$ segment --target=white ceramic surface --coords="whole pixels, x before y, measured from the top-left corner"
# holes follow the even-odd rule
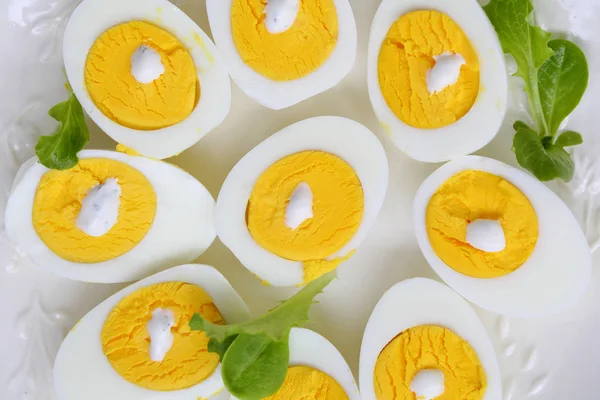
[[[406,278],[418,276],[437,278],[418,249],[412,226],[412,201],[418,186],[437,166],[412,161],[395,148],[377,123],[368,98],[366,75],[366,48],[371,21],[379,4],[379,0],[352,0],[358,31],[358,57],[352,73],[336,87],[286,110],[278,111],[269,110],[252,101],[232,84],[232,109],[224,123],[191,148],[172,160],[199,179],[215,198],[227,173],[244,154],[272,133],[296,121],[316,115],[338,115],[354,119],[377,133],[385,146],[390,164],[390,185],[383,209],[369,236],[351,259],[340,268],[339,279],[331,283],[311,312],[311,328],[328,338],[343,354],[356,375],[361,339],[367,319],[380,296],[395,283]],[[60,342],[70,327],[88,311],[123,286],[79,283],[62,279],[35,268],[20,250],[9,245],[4,234],[0,234],[0,400],[55,400],[51,384],[51,366]],[[61,55],[61,37],[67,17],[80,0],[0,0],[0,198],[0,211],[4,210],[7,195],[18,166],[32,155],[36,137],[53,129],[54,123],[47,115],[47,110],[66,96]],[[600,252],[596,252],[591,284],[584,298],[577,304],[559,315],[544,319],[526,320],[502,317],[476,308],[497,350],[503,381],[505,400],[528,400],[599,399],[598,367],[600,356]],[[591,70],[590,85],[582,103],[569,118],[568,126],[583,133],[586,143],[575,151],[577,174],[571,184],[551,184],[551,188],[560,194],[579,218],[594,251],[600,246],[600,142],[598,138],[600,91],[600,3],[596,0],[536,0],[538,19],[547,29],[576,41],[586,52]],[[262,313],[290,295],[294,290],[265,287],[237,262],[234,256],[218,240],[197,261],[216,266],[229,280],[255,313]],[[526,100],[518,80],[510,78],[509,116],[494,141],[478,153],[515,165],[515,160],[510,151],[513,120],[523,117]],[[204,0],[176,0],[177,4],[209,33]],[[112,148],[116,144],[93,128],[91,147]],[[0,229],[4,217],[0,212]]]

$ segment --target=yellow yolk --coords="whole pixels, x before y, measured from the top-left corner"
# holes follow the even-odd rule
[[[320,371],[310,367],[302,366],[293,366],[288,368],[287,374],[284,383],[277,393],[263,400],[288,400],[292,399],[313,400],[348,400],[349,398],[343,388],[332,378],[328,375]]]
[[[123,378],[132,383],[151,390],[166,391],[184,389],[197,384],[211,375],[215,370],[219,362],[219,355],[207,351],[208,339],[203,331],[190,331],[189,322],[195,312],[199,312],[208,321],[218,324],[224,324],[222,316],[208,294],[200,286],[179,282],[166,282],[139,289],[119,302],[107,317],[101,332],[101,339],[103,351],[112,366]],[[152,311],[157,308],[168,309],[173,312],[175,322],[171,329],[173,336],[173,344],[161,362],[153,362],[149,355],[150,337],[146,327],[152,316]]]
[[[62,171],[52,169],[41,178],[34,200],[32,219],[35,231],[48,248],[61,258],[69,261],[81,263],[98,263],[118,257],[135,247],[145,236],[152,225],[156,211],[156,195],[152,186],[145,176],[133,167],[118,161],[102,158],[80,159],[77,166],[71,169]],[[97,237],[89,236],[76,226],[76,221],[82,206],[82,201],[94,186],[104,183],[109,178],[116,178],[121,190],[120,202],[117,222],[106,234]]]
[[[459,173],[449,179],[437,190],[428,203],[426,214],[426,224],[428,236],[434,251],[448,266],[461,273],[475,278],[493,278],[508,274],[516,270],[529,258],[535,247],[538,236],[538,223],[536,213],[527,197],[515,186],[501,177],[482,171],[468,170]],[[475,248],[466,242],[467,224],[478,219],[498,220],[504,232],[506,243],[504,250],[497,252],[486,252]]]
[[[259,74],[276,81],[286,81],[300,78],[311,73],[324,63],[334,50],[338,35],[338,24],[336,10],[333,0],[300,0],[300,8],[293,25],[285,32],[273,34],[267,30],[264,22],[265,18],[264,10],[267,2],[263,0],[233,0],[231,12],[232,35],[234,43],[240,56],[245,63]]]
[[[304,151],[286,157],[271,165],[256,181],[247,206],[247,222],[249,231],[256,242],[265,249],[283,258],[295,261],[302,261],[304,265],[304,281],[308,282],[333,269],[350,256],[331,260],[325,260],[346,245],[358,229],[362,219],[364,207],[364,198],[361,183],[353,168],[337,156],[320,151]],[[309,186],[313,197],[312,211],[314,216],[304,221],[295,229],[288,227],[285,221],[286,209],[293,192],[303,182]]]
[[[376,362],[374,373],[374,386],[377,399],[386,400],[403,400],[407,399],[416,400],[417,398],[410,388],[411,381],[420,370],[427,369],[436,369],[442,371],[444,375],[445,392],[434,400],[478,400],[483,399],[487,385],[485,372],[475,352],[467,342],[450,330],[436,326],[422,325],[405,330],[397,336],[382,350]]]
[[[380,50],[378,62],[378,76],[381,92],[387,104],[397,117],[405,123],[416,128],[431,129],[449,125],[463,117],[472,107],[478,95],[479,89],[479,64],[477,56],[468,39],[459,26],[446,15],[436,11],[414,11],[400,17],[390,28]],[[435,94],[430,94],[427,87],[426,72],[435,65],[434,57],[445,53],[461,54],[465,61],[461,68],[458,80]]]
[[[115,26],[104,32],[95,42],[89,52],[85,67],[85,81],[87,89],[96,106],[108,117],[117,123],[129,128],[141,130],[155,130],[176,124],[187,118],[194,109],[200,94],[199,85],[193,60],[185,46],[172,34],[150,23],[139,21],[134,21]],[[145,84],[138,82],[131,72],[131,58],[135,51],[142,45],[150,47],[160,55],[165,72],[155,81]]]

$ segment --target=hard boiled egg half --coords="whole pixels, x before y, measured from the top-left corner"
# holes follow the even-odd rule
[[[272,109],[284,109],[335,86],[351,71],[356,57],[357,33],[353,13],[348,0],[207,0],[207,10],[211,28],[216,44],[223,54],[233,79],[245,93],[263,105]]]
[[[215,214],[217,234],[221,240],[250,271],[267,283],[276,286],[289,286],[302,285],[333,269],[350,257],[373,225],[384,200],[388,182],[388,165],[386,155],[380,142],[371,131],[354,121],[339,117],[317,117],[301,121],[285,128],[258,145],[237,163],[227,177],[219,194]]]
[[[208,248],[216,236],[213,219],[214,201],[209,192],[192,176],[173,165],[139,156],[132,156],[118,152],[95,150],[84,150],[79,153],[79,163],[72,169],[61,171],[48,169],[34,159],[24,164],[17,175],[7,204],[5,221],[8,237],[39,266],[66,278],[91,282],[119,282],[137,280],[168,267],[194,260]]]
[[[445,161],[477,151],[491,141],[498,131],[504,118],[507,104],[507,75],[503,53],[496,34],[486,15],[476,0],[382,0],[374,19],[369,40],[368,61],[368,90],[373,107],[381,125],[397,147],[409,156],[419,161],[432,162]]]
[[[501,379],[496,355],[483,325],[467,302],[445,285],[426,278],[415,278],[398,283],[386,292],[378,302],[369,319],[364,334],[360,353],[359,382],[362,400],[400,400],[409,399],[430,400],[456,400],[460,399],[481,400],[502,400]]]
[[[224,120],[230,108],[230,82],[225,66],[214,45],[204,32],[183,12],[167,0],[84,0],[74,11],[65,28],[63,47],[64,62],[70,85],[84,109],[97,125],[116,141],[146,156],[159,159],[173,156],[193,145]]]
[[[292,328],[289,338],[289,347],[290,353],[289,366],[284,383],[277,393],[264,400],[314,399],[325,400],[360,400],[360,395],[351,371],[346,361],[334,345],[325,338],[313,331],[302,328]]]
[[[148,400],[188,400],[208,397],[223,388],[218,355],[207,351],[208,339],[202,331],[191,331],[188,324],[194,313],[199,312],[205,319],[218,324],[233,324],[242,322],[250,317],[246,305],[224,277],[215,268],[205,265],[183,265],[159,273],[134,284],[113,295],[84,316],[69,333],[59,349],[54,366],[54,383],[58,400]]]
[[[414,202],[414,225],[419,246],[430,265],[445,282],[468,300],[490,311],[516,317],[534,317],[555,313],[569,306],[581,297],[589,283],[591,271],[591,253],[584,234],[572,213],[559,197],[532,176],[496,160],[474,156],[468,156],[448,162],[427,178],[417,192]]]

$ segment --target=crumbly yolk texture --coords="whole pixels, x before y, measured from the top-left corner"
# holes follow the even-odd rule
[[[438,326],[422,325],[405,330],[388,343],[377,358],[374,371],[374,386],[377,399],[386,400],[417,400],[416,394],[410,390],[410,385],[412,380],[421,369],[436,369],[442,371],[444,375],[445,392],[434,400],[482,400],[487,387],[487,381],[485,372],[474,350],[467,342],[450,330]]]
[[[434,194],[427,205],[426,216],[426,226],[429,240],[435,253],[450,267],[460,273],[477,278],[493,278],[508,274],[519,268],[532,254],[538,239],[538,221],[534,208],[526,196],[516,187],[502,177],[486,172],[474,170],[467,170],[457,174],[446,181]],[[506,247],[500,252],[486,252],[475,248],[466,242],[467,225],[478,219],[498,220],[505,234]]]
[[[353,168],[342,159],[332,154],[320,151],[302,151],[288,156],[272,164],[256,181],[247,206],[247,226],[254,240],[265,249],[283,258],[295,261],[302,261],[304,266],[304,282],[308,282],[334,269],[352,254],[332,260],[325,259],[344,247],[350,240],[359,228],[364,210],[364,196],[361,183]],[[304,221],[295,229],[288,227],[285,222],[286,208],[295,189],[302,182],[308,184],[313,196],[313,217]]]
[[[478,95],[479,89],[479,64],[477,56],[468,39],[460,27],[445,14],[435,11],[414,11],[400,17],[390,28],[380,50],[378,61],[378,76],[381,92],[387,104],[396,116],[405,123],[416,128],[427,129],[439,128],[452,124],[464,116],[472,107]],[[458,79],[455,83],[434,94],[430,94],[427,87],[426,72],[435,65],[434,57],[445,53],[460,54],[465,60]]]
[[[100,35],[89,50],[85,68],[85,83],[90,96],[100,111],[116,123],[129,128],[140,130],[155,130],[176,124],[186,119],[192,112],[200,95],[200,88],[193,59],[183,43],[170,33],[152,24],[141,21],[133,21],[114,26]],[[159,54],[165,70],[159,78],[147,84],[139,83],[131,73],[131,57],[141,45],[149,46]]]
[[[189,322],[194,313],[198,312],[207,320],[216,324],[223,324],[224,320],[209,295],[199,286],[181,282],[165,282],[142,288],[123,299],[115,306],[106,319],[101,332],[101,339],[103,351],[113,368],[125,379],[134,384],[150,390],[165,391],[184,389],[197,384],[211,375],[219,365],[219,355],[207,351],[208,339],[203,331],[190,331]],[[160,363],[152,361],[149,354],[150,338],[146,325],[152,317],[152,311],[157,308],[168,309],[173,312],[175,323],[171,329],[174,338],[172,346]]]
[[[265,15],[264,11],[267,4],[266,0],[233,0],[231,11],[232,34],[234,43],[241,58],[248,66],[261,75],[276,81],[287,81],[301,78],[313,72],[327,60],[335,48],[338,35],[338,25],[336,9],[333,0],[300,0],[300,7],[293,25],[285,32],[273,34],[268,31],[265,25]]]
[[[349,398],[344,390],[333,378],[319,370],[305,366],[293,366],[288,368],[287,374],[284,383],[277,393],[263,400],[288,400],[292,399],[313,400],[348,400]]]
[[[80,263],[96,263],[106,261],[121,256],[136,246],[146,235],[153,223],[156,212],[156,195],[152,186],[145,176],[136,169],[124,163],[115,160],[103,158],[89,158],[80,160],[76,166],[65,171],[52,170],[43,175],[38,186],[34,199],[32,218],[35,231],[48,248],[58,256],[68,261]],[[105,182],[109,178],[115,178],[121,189],[120,203],[117,222],[107,233],[99,237],[89,236],[75,225],[84,200],[90,189]]]

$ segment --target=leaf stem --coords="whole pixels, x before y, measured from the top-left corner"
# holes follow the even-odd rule
[[[532,62],[534,58],[532,54],[530,58],[529,77],[529,90],[530,96],[528,96],[532,117],[538,133],[540,137],[544,137],[549,131],[548,124],[544,116],[541,101],[538,78],[538,69]],[[535,11],[532,10],[529,16],[529,25],[536,27],[536,16]],[[530,45],[530,51],[534,50]]]
[[[542,108],[538,81],[537,77],[538,69],[536,68],[530,68],[529,85],[529,91],[532,95],[528,96],[533,120],[540,137],[544,137],[549,131],[548,127],[547,122],[544,117]]]

